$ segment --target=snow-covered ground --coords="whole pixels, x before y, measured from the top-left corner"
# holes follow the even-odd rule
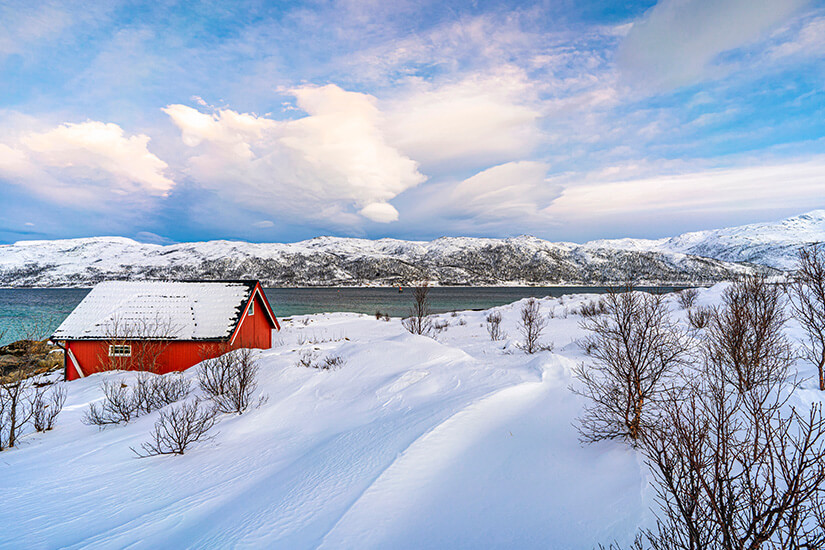
[[[543,339],[556,347],[529,357],[517,348],[519,302],[500,308],[507,340],[490,342],[484,323],[488,311],[439,315],[436,321],[450,325],[432,338],[407,334],[397,318],[387,322],[369,316],[339,313],[297,317],[285,322],[273,349],[260,352],[260,394],[268,399],[240,416],[222,416],[212,440],[195,444],[185,455],[137,459],[130,449],[147,440],[158,412],[103,430],[80,423],[89,403],[101,399],[100,383],[106,379],[133,380],[132,373],[107,373],[68,383],[68,400],[53,432],[25,436],[18,448],[1,452],[0,547],[79,548],[419,548],[589,548],[598,543],[629,542],[639,526],[651,522],[651,495],[645,466],[636,453],[620,442],[580,445],[573,423],[583,401],[569,391],[574,364],[587,359],[576,341],[584,335],[576,309],[596,295],[542,299],[542,312],[552,315]],[[336,371],[325,371],[297,366],[299,356],[305,352],[340,357],[346,362]],[[699,304],[717,303],[723,285],[702,291]],[[798,401],[820,399],[816,391],[801,389]],[[686,317],[670,298],[676,318]]]

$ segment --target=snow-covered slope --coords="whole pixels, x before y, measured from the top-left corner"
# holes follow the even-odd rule
[[[106,373],[67,383],[68,400],[53,432],[25,435],[17,448],[0,452],[4,471],[0,518],[0,548],[165,548],[378,549],[459,548],[580,549],[614,541],[628,545],[639,525],[650,525],[652,491],[644,462],[631,448],[618,442],[580,445],[573,423],[584,402],[570,391],[572,367],[587,358],[577,342],[584,334],[576,311],[594,296],[582,295],[540,300],[543,314],[550,315],[543,342],[555,344],[554,352],[543,351],[531,357],[517,349],[520,302],[499,308],[508,339],[491,343],[484,327],[486,311],[439,315],[437,322],[450,324],[433,339],[406,333],[397,318],[385,323],[369,316],[342,313],[308,316],[286,321],[273,349],[259,352],[260,384],[254,399],[268,397],[241,416],[222,415],[211,440],[193,445],[186,455],[137,459],[130,450],[147,440],[158,412],[102,430],[80,423],[84,409],[102,397],[99,386],[105,379],[133,383],[131,373]],[[336,371],[323,371],[296,365],[303,352],[340,356],[345,363]],[[792,404],[803,410],[823,395],[809,379],[795,393]],[[718,304],[723,284],[701,291],[698,305]],[[680,323],[686,318],[671,296],[667,301]],[[791,338],[800,336],[792,325]]]
[[[183,456],[137,459],[129,449],[146,440],[158,413],[102,430],[80,423],[87,404],[101,398],[100,382],[111,378],[131,383],[131,374],[106,373],[66,384],[70,396],[54,431],[26,436],[19,448],[3,452],[4,486],[0,523],[15,528],[0,530],[0,547],[96,548],[239,547],[298,549],[319,548],[588,548],[598,541],[627,540],[646,515],[642,498],[646,481],[634,452],[619,444],[581,447],[571,424],[580,402],[569,390],[570,372],[581,352],[571,341],[579,335],[578,316],[561,319],[564,307],[573,308],[585,297],[543,303],[558,314],[549,337],[565,353],[528,356],[513,348],[511,341],[491,342],[482,325],[486,312],[465,312],[456,317],[440,316],[452,324],[435,339],[407,334],[398,319],[385,322],[354,314],[315,315],[286,321],[274,349],[257,353],[262,367],[258,395],[268,395],[266,403],[239,416],[222,416],[213,440],[195,446]],[[296,366],[300,352],[307,350],[343,357],[345,364],[334,372]],[[501,307],[506,331],[515,336],[519,304]]]
[[[825,239],[825,210],[775,223],[687,234],[669,239],[653,240],[630,239],[595,241],[583,245],[551,242],[527,236],[505,239],[463,238],[442,238],[429,242],[387,239],[375,240],[323,237],[291,244],[217,241],[160,246],[118,237],[105,237],[51,241],[24,241],[0,247],[0,286],[90,286],[104,279],[261,279],[266,286],[401,284],[426,279],[442,284],[498,285],[505,284],[613,284],[633,279],[642,283],[709,283],[750,271],[773,272],[770,268],[732,263],[746,261],[787,270],[792,265],[795,252],[799,244]]]
[[[686,233],[675,237],[657,240],[629,239],[594,241],[586,246],[618,248],[630,251],[654,251],[664,253],[680,253],[706,257],[729,262],[748,262],[784,270],[792,269],[796,261],[796,253],[801,245],[825,241],[825,210],[818,210],[776,222],[759,223],[730,228]]]

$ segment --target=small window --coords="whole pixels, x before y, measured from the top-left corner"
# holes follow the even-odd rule
[[[248,315],[250,316],[254,315],[254,298],[253,300],[250,304],[248,310]]]
[[[131,356],[131,345],[109,345],[109,355],[113,357],[127,357]]]

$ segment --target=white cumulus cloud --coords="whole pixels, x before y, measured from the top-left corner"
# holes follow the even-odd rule
[[[366,94],[346,91],[335,85],[302,87],[291,90],[298,107],[308,115],[294,120],[279,121],[262,116],[223,109],[209,115],[184,105],[171,105],[164,109],[181,132],[184,144],[199,149],[189,160],[188,172],[199,184],[244,207],[278,216],[346,227],[357,226],[365,219],[383,223],[395,221],[399,214],[389,202],[402,192],[421,183],[426,179],[418,170],[417,163],[387,143],[384,133],[384,119],[373,97]]]
[[[139,201],[152,196],[159,197],[166,196],[175,185],[174,181],[165,175],[168,165],[148,150],[149,137],[143,134],[128,136],[118,124],[93,121],[80,123],[66,123],[42,132],[24,132],[12,143],[0,143],[0,178],[28,188],[37,193],[53,200],[83,205],[94,208],[113,200],[118,201],[125,199]]]

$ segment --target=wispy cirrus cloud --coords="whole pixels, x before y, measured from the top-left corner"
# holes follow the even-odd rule
[[[719,55],[767,37],[770,31],[785,23],[789,17],[811,3],[811,0],[785,0],[778,2],[771,0],[661,0],[639,21],[635,22],[617,52],[617,61],[628,82],[658,89],[666,89],[695,83],[709,77],[717,77],[725,74],[732,68],[719,60]]]

